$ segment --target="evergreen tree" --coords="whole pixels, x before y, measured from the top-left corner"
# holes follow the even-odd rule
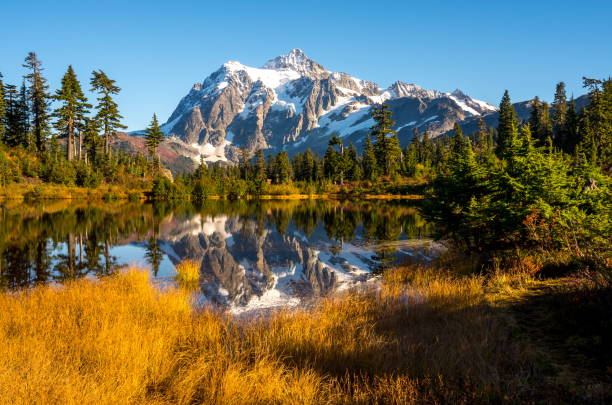
[[[19,131],[15,133],[15,137],[17,144],[22,146],[25,148],[30,148],[31,144],[31,128],[30,124],[31,120],[31,111],[28,99],[28,91],[24,82],[22,82],[16,109]]]
[[[159,145],[164,139],[164,135],[159,125],[158,120],[154,112],[152,120],[149,126],[145,131],[145,143],[147,147],[149,154],[152,158],[157,158],[158,164],[159,166],[161,163],[159,157],[157,153],[157,149]]]
[[[85,161],[95,163],[98,157],[98,152],[101,142],[100,134],[101,126],[99,122],[94,118],[86,118],[82,132],[84,140],[85,151]]]
[[[418,172],[419,157],[420,141],[418,135],[418,129],[416,135],[412,139],[404,154],[404,174],[411,177],[416,176]]]
[[[67,142],[67,160],[72,161],[75,155],[75,133],[78,129],[79,133],[84,129],[86,116],[91,105],[87,103],[87,100],[81,88],[81,86],[71,65],[70,65],[62,79],[61,88],[57,90],[54,99],[61,103],[59,107],[55,110],[54,115],[57,119],[55,126],[58,130],[66,136]],[[79,136],[78,156],[81,160],[82,142],[82,136]]]
[[[312,182],[317,180],[317,159],[312,150],[309,147],[304,154],[304,164],[303,169],[304,171],[303,176],[306,181],[310,181]]]
[[[7,103],[5,97],[4,84],[2,79],[2,75],[0,72],[0,142],[2,142],[5,138],[6,133],[7,129]]]
[[[538,96],[537,96],[532,100],[531,107],[529,121],[528,121],[530,128],[537,138],[539,133],[541,132],[541,123],[540,121],[542,104]]]
[[[111,139],[116,135],[116,130],[127,128],[119,122],[123,118],[119,112],[117,103],[113,100],[112,96],[118,94],[121,89],[115,85],[115,80],[111,80],[102,70],[97,71],[93,71],[90,83],[92,87],[91,91],[96,91],[101,96],[97,98],[99,104],[96,106],[97,112],[95,119],[100,122],[102,128],[104,139],[104,153],[109,157],[111,152],[110,147]]]
[[[565,152],[570,154],[574,154],[577,144],[579,141],[578,134],[579,118],[576,109],[575,100],[574,102],[573,97],[568,104],[567,113],[563,130],[562,147]]]
[[[288,156],[287,152],[280,152],[276,157],[273,163],[272,169],[273,173],[273,179],[275,184],[282,184],[286,183],[290,181],[292,176],[292,171],[290,162]]]
[[[20,92],[18,92],[16,86],[12,85],[5,85],[6,112],[5,121],[5,132],[2,140],[6,145],[14,147],[19,146],[28,147],[28,115],[27,96],[25,88],[25,84],[23,84]]]
[[[547,144],[548,140],[552,139],[553,131],[549,110],[549,105],[545,102],[541,102],[537,96],[532,100],[532,108],[530,113],[529,124],[534,138],[539,145],[543,145]]]
[[[402,155],[399,139],[396,132],[391,128],[396,124],[392,119],[392,113],[389,109],[388,105],[383,104],[373,109],[372,118],[377,122],[371,129],[372,136],[376,139],[375,150],[377,165],[381,170],[383,175],[389,175],[394,173],[400,166]]]
[[[605,169],[609,169],[612,163],[612,80],[602,80],[583,78],[584,86],[589,89],[589,96],[590,102],[581,113],[579,126],[580,130],[580,139],[577,149],[577,154],[582,154],[588,158],[591,163],[601,166]]]
[[[366,137],[366,141],[362,156],[363,178],[370,180],[374,180],[378,173],[378,167],[375,152],[374,146],[372,145],[370,133]]]
[[[506,90],[502,98],[499,109],[499,121],[497,129],[497,150],[498,156],[503,155],[509,141],[516,132],[518,125],[514,108],[511,103],[510,97],[508,91]]]
[[[346,178],[351,181],[357,181],[361,179],[362,175],[362,171],[361,167],[359,163],[358,155],[356,147],[351,143],[350,143],[348,148],[345,149],[344,156],[344,160],[346,164],[347,168],[346,174]]]
[[[568,112],[567,96],[564,82],[559,82],[556,86],[554,100],[551,107],[551,116],[553,131],[553,139],[556,146],[563,148],[566,142],[567,135],[565,131]]]
[[[43,152],[45,147],[45,143],[50,133],[49,128],[49,98],[47,81],[42,75],[42,65],[35,52],[30,52],[26,58],[23,66],[31,72],[24,77],[29,82],[28,93],[28,100],[31,107],[32,130],[34,137],[36,148],[39,152]]]

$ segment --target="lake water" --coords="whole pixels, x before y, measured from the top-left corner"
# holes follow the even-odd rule
[[[375,279],[384,267],[402,260],[428,261],[438,246],[430,240],[431,229],[414,205],[400,201],[381,201],[343,202],[331,200],[290,200],[238,201],[212,200],[199,205],[188,203],[79,203],[65,201],[0,205],[0,289],[26,288],[41,283],[57,283],[80,277],[102,277],[132,265],[148,268],[158,283],[174,283],[176,264],[185,259],[196,260],[201,266],[198,294],[200,301],[223,307],[235,313],[266,308],[300,304],[312,298]]]

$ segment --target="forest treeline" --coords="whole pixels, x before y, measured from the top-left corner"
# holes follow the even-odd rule
[[[122,89],[102,70],[93,71],[89,80],[90,90],[96,94],[95,103],[90,103],[71,64],[62,78],[60,88],[51,93],[41,61],[35,52],[30,52],[24,60],[25,73],[21,85],[4,83],[0,73],[0,186],[31,180],[41,182],[73,186],[96,187],[102,184],[119,184],[140,185],[150,170],[151,163],[142,155],[135,155],[114,151],[111,146],[117,131],[126,128],[121,122],[122,116],[114,98]]]

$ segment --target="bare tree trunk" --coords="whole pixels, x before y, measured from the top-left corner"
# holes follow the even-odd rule
[[[72,122],[68,122],[67,135],[67,157],[68,161],[72,161],[74,157],[74,152],[73,147],[74,139],[73,126]]]
[[[78,160],[81,161],[83,160],[82,148],[83,140],[83,136],[82,131],[79,131],[79,135],[78,150]]]

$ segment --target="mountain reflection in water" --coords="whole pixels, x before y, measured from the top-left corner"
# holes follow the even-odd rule
[[[274,201],[234,201],[216,200],[196,205],[189,203],[142,203],[83,204],[65,201],[0,207],[0,289],[18,289],[41,283],[58,282],[86,276],[105,276],[131,264],[149,268],[158,281],[174,280],[174,265],[188,258],[201,264],[200,288],[202,301],[228,307],[235,312],[286,305],[295,305],[310,297],[323,295],[332,290],[369,280],[382,267],[400,259],[428,260],[429,249],[437,247],[428,239],[431,228],[421,217],[417,208],[401,201],[379,201],[345,202],[326,200]]]

